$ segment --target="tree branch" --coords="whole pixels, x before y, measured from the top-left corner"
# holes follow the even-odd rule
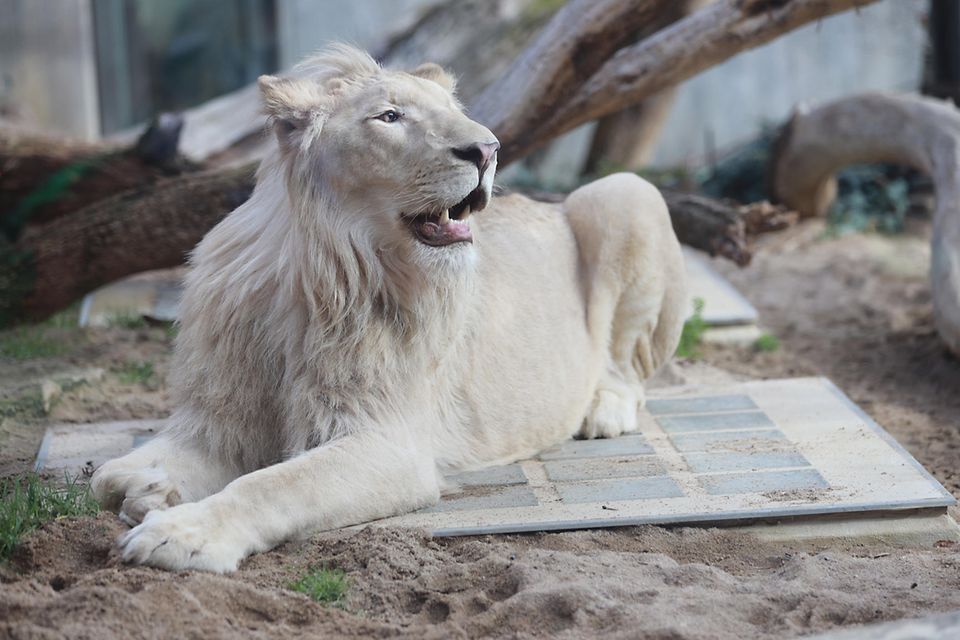
[[[591,120],[616,112],[668,87],[679,83],[739,53],[766,43],[791,30],[817,19],[871,3],[876,0],[717,0],[711,4],[634,45],[621,48],[604,46],[590,56],[582,68],[577,58],[583,50],[563,42],[568,37],[575,43],[583,43],[588,37],[566,11],[559,12],[528,51],[501,80],[491,85],[478,99],[472,114],[502,138],[501,162],[505,164],[518,159],[563,133]],[[648,8],[655,3],[635,2],[595,3]],[[569,70],[545,79],[540,76],[558,66],[567,66]],[[528,55],[549,58],[549,63],[534,63]],[[593,4],[589,2],[573,2],[568,7]],[[544,94],[544,101],[529,99]],[[490,105],[499,99],[501,103],[497,108]]]

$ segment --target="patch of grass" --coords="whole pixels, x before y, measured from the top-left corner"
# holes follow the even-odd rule
[[[107,320],[107,326],[111,328],[120,328],[133,330],[147,328],[148,324],[146,320],[141,314],[134,311],[125,311],[123,312],[117,312],[110,315]]]
[[[163,327],[165,334],[168,340],[173,341],[175,340],[178,334],[179,330],[179,324],[176,322],[164,322]]]
[[[700,351],[703,335],[707,328],[707,325],[702,316],[704,305],[704,300],[697,297],[694,301],[694,313],[684,324],[679,344],[676,351],[676,357],[695,359],[702,357],[702,353]]]
[[[152,380],[155,374],[153,363],[146,361],[141,362],[136,362],[126,363],[121,367],[115,369],[118,379],[125,384],[146,384]]]
[[[311,570],[296,581],[289,584],[288,589],[305,594],[315,601],[327,605],[337,605],[341,603],[349,587],[349,581],[344,571],[337,569],[320,568]]]
[[[38,324],[14,328],[0,333],[0,358],[6,358],[18,361],[63,355],[70,350],[68,339],[69,330],[77,329],[77,305],[73,305]]]
[[[764,333],[756,339],[753,346],[757,351],[766,352],[774,352],[778,351],[781,345],[779,339],[775,336],[768,333]]]
[[[4,332],[0,337],[0,357],[9,358],[15,360],[24,360],[57,356],[63,354],[66,350],[66,346],[63,342],[48,335],[43,327],[36,326],[19,328]]]
[[[15,397],[0,399],[0,419],[5,418],[19,417],[24,418],[37,418],[45,415],[43,400],[42,396],[38,391]]]
[[[59,486],[31,474],[26,476],[0,482],[0,561],[8,559],[23,536],[47,522],[60,518],[93,515],[99,511],[99,507],[89,491],[89,486],[67,477],[65,486]]]

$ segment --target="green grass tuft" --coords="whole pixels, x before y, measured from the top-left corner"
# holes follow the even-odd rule
[[[45,523],[59,518],[92,515],[99,511],[99,507],[90,492],[88,486],[68,477],[65,486],[60,486],[44,480],[35,475],[31,474],[25,476],[0,482],[0,561],[8,559],[23,536],[29,532],[38,528]]]
[[[148,323],[144,317],[139,313],[132,311],[126,311],[124,312],[117,312],[110,315],[107,319],[107,326],[111,328],[120,328],[134,330],[148,328]]]
[[[40,392],[29,392],[24,395],[0,399],[0,419],[7,418],[26,418],[26,419],[42,417],[45,413],[43,400]]]
[[[679,344],[676,351],[676,357],[695,359],[702,357],[700,347],[702,343],[703,335],[707,328],[707,324],[703,319],[702,314],[704,307],[704,300],[697,297],[694,301],[694,313],[684,324]]]
[[[349,581],[344,570],[321,568],[311,570],[296,581],[287,586],[292,590],[305,594],[315,601],[327,605],[337,605],[342,601],[349,587]]]
[[[40,327],[25,327],[4,332],[0,337],[0,357],[16,360],[25,360],[38,358],[51,357],[63,354],[66,350],[66,346],[62,342],[51,337]]]
[[[768,333],[764,333],[755,340],[754,344],[754,348],[759,351],[764,352],[775,352],[779,350],[780,346],[780,340],[775,336]]]
[[[151,362],[145,361],[144,362],[126,363],[121,367],[114,369],[120,381],[126,384],[147,384],[152,380],[155,374],[154,366]]]
[[[40,358],[64,355],[71,350],[71,342],[76,343],[76,333],[70,331],[77,328],[77,306],[73,305],[38,324],[20,327],[0,332],[0,357],[19,361]]]

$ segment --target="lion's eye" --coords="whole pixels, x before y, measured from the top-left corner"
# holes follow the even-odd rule
[[[376,117],[377,119],[387,123],[391,123],[395,122],[400,119],[401,115],[400,113],[394,110],[388,110],[381,114]]]

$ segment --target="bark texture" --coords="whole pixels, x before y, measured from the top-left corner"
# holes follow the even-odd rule
[[[868,5],[875,0],[718,0],[634,45],[628,42],[631,34],[671,3],[655,0],[573,0],[563,7],[505,74],[479,96],[470,113],[495,132],[502,141],[501,162],[505,164],[522,157],[556,137],[581,124],[621,110],[682,81],[741,52],[762,45],[791,30],[815,20],[856,7]]]
[[[936,325],[942,338],[953,353],[960,356],[960,172],[960,111],[951,103],[924,97],[907,95],[867,94],[844,99],[812,110],[795,114],[782,133],[771,166],[770,182],[773,192],[780,201],[805,216],[824,215],[836,194],[835,172],[850,164],[885,162],[911,166],[929,175],[935,184],[937,205],[934,212],[930,277]]]

